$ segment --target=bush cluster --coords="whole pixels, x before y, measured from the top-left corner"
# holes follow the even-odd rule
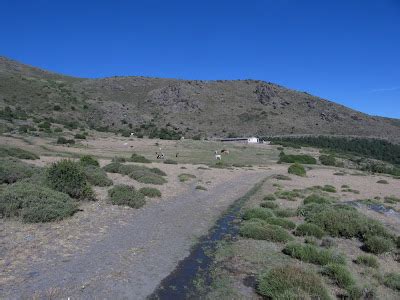
[[[385,274],[383,279],[384,285],[394,290],[396,290],[400,291],[400,273],[387,273],[389,274]]]
[[[378,261],[376,257],[371,255],[361,255],[357,257],[355,261],[357,264],[366,266],[374,268],[378,268],[379,266],[379,265]]]
[[[139,182],[144,183],[161,185],[167,182],[163,177],[167,174],[161,170],[157,168],[149,168],[144,166],[132,165],[125,165],[117,162],[113,162],[103,167],[104,171],[112,173],[119,173],[125,175],[127,175],[133,179]]]
[[[320,277],[312,271],[305,270],[296,266],[286,265],[288,266],[275,267],[268,271],[261,274],[258,280],[257,292],[267,299],[312,299],[329,300],[330,298],[329,294]]]
[[[279,163],[289,163],[308,164],[316,164],[317,162],[315,158],[309,155],[303,155],[305,154],[299,155],[288,155],[282,152],[280,154],[280,158],[278,162]]]
[[[325,233],[319,226],[309,223],[305,223],[298,225],[295,232],[295,235],[300,236],[312,236],[317,238],[320,239],[325,235]]]
[[[282,250],[284,254],[288,255],[292,257],[308,263],[311,263],[319,265],[336,264],[345,264],[345,258],[340,254],[338,254],[330,250],[324,249],[320,249],[312,245],[308,244],[304,245],[296,243],[290,243]]]
[[[364,249],[369,252],[375,254],[380,254],[384,253],[389,252],[394,249],[395,245],[393,241],[393,240],[383,236],[370,236],[369,238],[368,236],[364,242]]]
[[[16,159],[12,158],[0,159],[0,184],[5,183],[10,184],[23,179],[31,177],[35,172],[38,168],[25,163]]]
[[[20,159],[27,159],[32,160],[39,159],[39,156],[29,151],[14,147],[6,146],[0,146],[0,157],[12,157]]]
[[[80,162],[83,166],[87,166],[89,165],[99,167],[100,164],[99,164],[98,160],[93,157],[90,155],[85,155],[80,158]]]
[[[281,227],[276,225],[272,225],[262,220],[252,219],[244,222],[240,228],[240,233],[243,237],[255,239],[260,240],[266,240],[274,242],[287,242],[293,240],[293,237],[285,230]]]
[[[320,161],[322,165],[331,166],[335,166],[336,164],[336,160],[334,156],[332,155],[322,155],[319,157],[319,161]]]
[[[75,140],[71,139],[67,139],[64,137],[58,137],[57,142],[55,143],[60,144],[75,144]]]
[[[67,195],[63,193],[55,191],[44,186],[27,183],[16,183],[5,188],[0,195],[0,216],[8,218],[20,218],[24,222],[34,223],[39,222],[47,222],[59,220],[72,215],[78,211],[77,203],[74,201]]]
[[[134,153],[133,152],[130,159],[128,160],[132,162],[143,163],[151,163],[151,160],[148,159],[141,155]]]
[[[161,193],[158,189],[150,187],[143,187],[139,189],[139,192],[148,197],[153,198],[157,197],[161,197]]]
[[[289,174],[293,174],[298,176],[305,177],[306,175],[306,171],[304,167],[301,164],[295,163],[288,168],[288,172]]]
[[[51,165],[47,172],[46,180],[49,187],[53,189],[67,194],[73,198],[80,199],[94,200],[94,195],[93,191],[88,183],[86,175],[81,165],[73,161],[64,159]]]
[[[180,182],[185,182],[190,180],[196,178],[196,176],[192,174],[184,173],[180,174],[178,176]]]
[[[109,186],[113,185],[113,181],[109,178],[107,176],[106,172],[102,169],[97,166],[91,165],[90,164],[83,167],[87,180],[89,183],[95,186],[100,186],[102,187]]]
[[[261,208],[250,208],[245,210],[243,214],[243,219],[246,220],[255,219],[259,219],[264,220],[269,218],[274,217],[274,213],[269,209],[259,207]]]
[[[322,272],[323,275],[327,276],[332,280],[341,288],[348,289],[353,286],[355,286],[356,282],[352,275],[349,271],[344,265],[336,264],[329,264],[325,266],[324,265]]]
[[[112,204],[117,205],[121,205],[128,206],[134,208],[138,208],[142,207],[145,203],[145,197],[141,192],[137,191],[134,187],[126,185],[118,185],[111,188],[108,192],[109,198]]]

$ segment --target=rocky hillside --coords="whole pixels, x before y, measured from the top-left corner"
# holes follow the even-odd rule
[[[117,77],[97,79],[74,78],[49,72],[0,57],[0,108],[3,112],[0,116],[4,120],[9,112],[16,118],[22,114],[26,118],[49,118],[55,122],[61,123],[76,122],[80,125],[109,131],[124,130],[131,131],[140,126],[162,128],[181,133],[186,136],[200,135],[210,137],[232,135],[236,136],[255,135],[260,136],[294,134],[324,134],[365,136],[387,138],[393,141],[400,142],[400,120],[367,115],[303,92],[294,91],[272,83],[254,80],[218,81],[184,80],[137,77]]]

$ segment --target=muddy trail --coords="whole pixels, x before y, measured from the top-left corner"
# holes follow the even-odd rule
[[[208,234],[200,239],[199,243],[194,246],[189,256],[180,262],[177,268],[167,277],[162,281],[160,285],[149,298],[150,300],[161,299],[187,299],[200,298],[207,290],[199,290],[196,286],[196,280],[201,281],[204,288],[211,284],[210,268],[213,261],[213,255],[219,242],[225,240],[233,239],[237,236],[239,229],[238,225],[234,222],[237,218],[244,203],[261,188],[266,179],[258,183],[243,196],[236,200],[228,209],[217,221]]]
[[[33,294],[45,299],[50,294],[53,298],[90,299],[97,298],[106,299],[110,298],[125,299],[145,299],[160,285],[161,281],[174,271],[181,260],[189,256],[198,237],[206,236],[218,217],[236,200],[247,193],[258,182],[270,174],[264,171],[248,172],[245,177],[241,174],[212,188],[205,192],[201,192],[195,189],[194,185],[181,195],[147,205],[128,222],[113,224],[105,237],[101,241],[96,241],[85,251],[65,259],[61,257],[49,257],[45,263],[33,263],[21,269],[15,276],[23,279],[23,284],[12,284],[0,287],[0,298],[9,299],[31,298]]]

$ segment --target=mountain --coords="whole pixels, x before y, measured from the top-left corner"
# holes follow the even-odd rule
[[[256,80],[218,80],[214,81],[169,79],[138,77],[115,77],[96,79],[77,78],[49,72],[8,59],[0,56],[0,108],[10,107],[12,111],[21,112],[29,117],[42,118],[51,117],[54,122],[65,124],[77,121],[81,126],[113,131],[122,130],[131,131],[140,125],[144,128],[166,128],[171,131],[182,132],[184,136],[194,136],[198,134],[209,137],[258,135],[262,136],[296,134],[294,135],[311,134],[347,135],[384,138],[400,143],[400,120],[368,115],[304,92],[295,91],[272,83]]]

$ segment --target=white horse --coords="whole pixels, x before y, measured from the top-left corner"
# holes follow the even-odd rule
[[[217,154],[215,156],[216,161],[217,160],[221,160],[222,159],[221,155]]]

